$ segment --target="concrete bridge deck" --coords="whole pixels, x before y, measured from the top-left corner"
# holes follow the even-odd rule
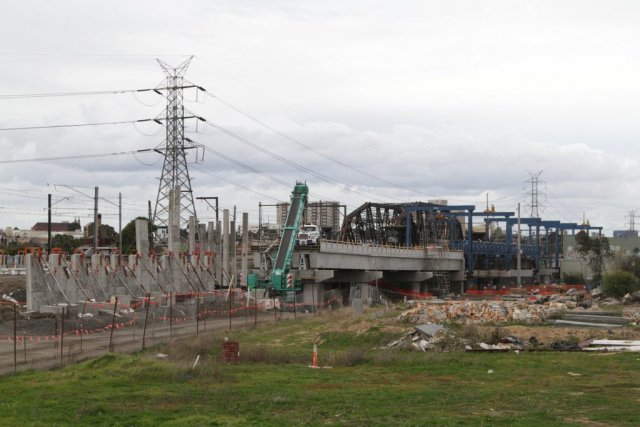
[[[450,251],[437,246],[429,248],[409,248],[375,245],[366,245],[327,241],[321,241],[319,246],[306,248],[297,246],[293,256],[294,268],[298,268],[298,277],[307,280],[334,282],[367,282],[378,279],[384,279],[394,282],[398,281],[418,283],[432,278],[435,272],[451,274],[452,280],[462,280],[464,273],[464,253],[460,251]]]

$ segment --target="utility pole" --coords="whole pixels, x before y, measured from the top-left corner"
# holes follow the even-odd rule
[[[517,284],[518,288],[522,288],[521,267],[521,221],[520,203],[518,203],[517,210],[518,214],[517,221]]]
[[[51,254],[52,231],[51,219],[52,197],[51,193],[50,192],[48,195],[48,224],[47,228],[48,236],[48,241],[47,248],[48,254]]]
[[[94,200],[94,225],[93,248],[94,255],[97,251],[98,243],[99,243],[98,238],[99,231],[98,220],[98,196],[99,188],[97,185],[94,190],[95,191]]]
[[[119,193],[119,232],[118,230],[119,238],[119,255],[122,255],[122,195],[123,194]]]
[[[195,199],[200,200],[204,200],[211,208],[215,210],[215,217],[216,223],[219,219],[219,212],[218,203],[219,201],[217,196],[210,196],[206,197],[198,197]],[[207,200],[212,200],[210,199],[215,199],[215,207]]]
[[[259,205],[259,212],[258,217],[259,215],[258,221],[259,219],[258,230],[258,239],[260,247],[261,247],[262,243],[262,204],[260,200]]]

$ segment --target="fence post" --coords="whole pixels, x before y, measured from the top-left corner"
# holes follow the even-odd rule
[[[109,352],[113,352],[113,335],[115,327],[115,320],[118,303],[118,297],[115,297],[114,311],[113,312],[111,329],[110,333],[109,348]]]
[[[170,337],[170,341],[172,341],[172,331],[173,321],[172,323],[173,315],[172,308],[173,306],[172,301],[173,297],[173,293],[171,292],[169,292],[169,309]]]
[[[255,306],[254,315],[254,326],[257,326],[258,311],[257,292],[257,285],[254,289],[254,308]]]
[[[63,364],[63,354],[64,334],[64,324],[65,308],[63,305],[62,309],[61,324],[60,346],[60,363]]]
[[[148,317],[150,302],[150,293],[147,293],[146,303],[145,318],[143,329],[142,344],[142,350],[146,349],[145,348],[145,344],[146,332]]]
[[[196,335],[200,334],[199,333],[199,329],[200,311],[200,295],[199,290],[196,294]]]
[[[14,372],[17,372],[17,304],[13,305],[14,312],[13,333],[14,355]]]

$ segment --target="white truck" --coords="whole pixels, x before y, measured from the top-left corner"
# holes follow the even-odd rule
[[[302,225],[299,229],[296,241],[296,245],[317,245],[321,236],[321,230],[319,226],[315,225]]]

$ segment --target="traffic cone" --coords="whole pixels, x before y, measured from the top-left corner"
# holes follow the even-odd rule
[[[313,351],[312,367],[315,368],[317,368],[317,345],[314,344]]]

